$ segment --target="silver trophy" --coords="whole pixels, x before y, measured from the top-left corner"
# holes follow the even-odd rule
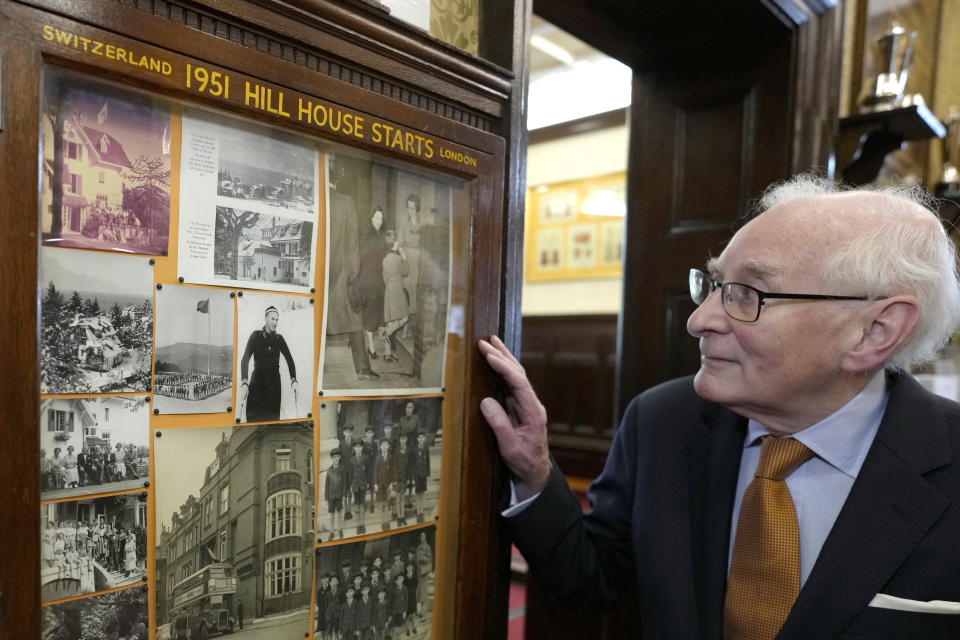
[[[867,81],[858,104],[863,111],[879,111],[904,106],[904,92],[910,67],[912,63],[914,44],[918,32],[908,31],[895,23],[891,29],[877,38],[872,47],[876,64],[877,75],[873,81]]]

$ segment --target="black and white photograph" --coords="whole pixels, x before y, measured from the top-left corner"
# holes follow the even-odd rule
[[[78,74],[49,68],[44,75],[43,142],[43,162],[41,214],[43,242],[48,245],[112,250],[155,255],[167,253],[170,220],[171,136],[169,103]]]
[[[326,155],[328,169],[326,278],[323,333],[318,390],[327,395],[392,395],[440,392],[443,385],[450,287],[452,186],[446,182],[340,153]]]
[[[96,592],[137,583],[146,580],[147,504],[147,493],[140,492],[41,504],[40,530],[41,546],[40,572],[42,601],[47,602]]]
[[[316,217],[317,153],[315,149],[275,130],[257,127],[223,126],[220,132],[217,185],[217,193],[223,205],[238,208],[253,208],[278,214],[292,211]]]
[[[316,594],[314,618],[315,640],[336,640],[359,637],[380,640],[407,638],[427,640],[431,637],[433,611],[436,527],[432,525],[377,538],[321,547],[316,551]]]
[[[156,294],[157,321],[154,378],[154,409],[161,414],[185,414],[222,413],[230,410],[232,398],[234,351],[234,299],[229,290],[172,285],[164,285]]]
[[[201,638],[230,632],[235,639],[293,640],[302,638],[309,632],[315,534],[312,524],[314,493],[313,426],[310,421],[251,426],[167,429],[155,437],[156,493],[155,603],[158,638]]]
[[[440,486],[442,450],[442,397],[428,398],[397,398],[370,400],[328,401],[319,409],[318,422],[319,445],[317,452],[319,503],[317,511],[317,542],[326,542],[425,523],[436,520]]]
[[[305,418],[311,410],[312,404],[314,353],[314,306],[308,297],[245,291],[237,297],[238,329],[236,368],[237,391],[235,417],[241,422],[258,422],[282,419]]]
[[[315,143],[250,121],[188,109],[182,116],[181,191],[192,195],[180,206],[178,272],[188,283],[246,287],[274,291],[309,293],[314,284],[319,196],[317,192],[319,153]]]
[[[41,612],[41,640],[149,640],[147,586],[141,585],[90,597],[45,606]]]
[[[236,208],[217,206],[214,252],[215,278],[254,287],[260,282],[266,286],[256,288],[270,288],[269,284],[278,283],[309,287],[312,281],[314,224],[310,222]]]
[[[149,391],[153,343],[153,269],[148,259],[111,253],[41,247],[40,254],[41,319],[40,344],[40,370],[41,392],[48,394],[99,392],[97,393]]]
[[[48,500],[141,488],[149,478],[149,404],[145,396],[100,396],[84,398],[49,397],[40,402],[40,475],[41,499]]]

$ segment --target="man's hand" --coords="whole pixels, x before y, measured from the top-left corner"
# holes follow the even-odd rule
[[[489,397],[482,400],[480,406],[485,419],[496,437],[501,455],[514,476],[517,498],[521,501],[540,492],[546,486],[550,471],[550,464],[546,428],[546,411],[530,384],[523,367],[498,337],[494,336],[488,341],[480,340],[478,347],[490,366],[506,383],[506,409],[494,399]]]

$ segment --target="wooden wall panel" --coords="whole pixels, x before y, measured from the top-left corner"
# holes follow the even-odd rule
[[[552,454],[567,475],[588,478],[596,476],[601,469],[615,429],[613,406],[617,345],[617,315],[565,315],[561,316],[527,316],[523,318],[520,360],[547,411],[549,441]]]
[[[744,193],[744,177],[753,155],[755,93],[751,91],[745,95],[728,100],[676,108],[675,175],[672,204],[670,211],[671,224],[669,233],[723,229],[729,229],[729,212],[741,210]]]

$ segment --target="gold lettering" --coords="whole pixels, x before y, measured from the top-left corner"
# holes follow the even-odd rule
[[[56,37],[58,44],[63,44],[68,46],[72,46],[76,47],[75,40],[75,36],[72,34],[58,30],[56,30]]]
[[[395,148],[400,147],[402,150],[403,144],[403,137],[402,132],[398,129],[389,145],[391,148]]]
[[[42,28],[43,36],[44,40],[53,41],[55,36],[54,35],[54,31],[52,26],[48,25],[44,25]]]
[[[298,100],[298,120],[302,122],[304,121],[308,124],[312,124],[312,114],[311,110],[312,106],[312,102],[306,100],[306,109],[304,106],[304,101],[301,96]]]
[[[433,142],[431,139],[426,139],[425,143],[426,151],[425,157],[430,160],[434,155]]]
[[[408,153],[414,153],[413,150],[414,134],[408,132],[404,134],[404,151]]]
[[[371,125],[372,138],[372,142],[376,143],[380,143],[382,141],[381,126],[379,123],[375,122]]]
[[[127,62],[126,50],[122,48],[118,47],[117,50],[117,61]],[[132,61],[132,55],[131,58]]]
[[[364,137],[363,133],[363,129],[364,119],[362,116],[354,115],[354,133],[355,137],[362,139]]]
[[[112,59],[116,59],[116,47],[110,44],[106,44],[106,57]]]
[[[277,112],[278,114],[288,118],[290,117],[290,113],[283,110],[283,92],[278,90],[278,108]]]
[[[91,41],[88,38],[84,37],[80,37],[79,40],[82,44],[84,51],[88,51],[88,46]]]
[[[315,122],[318,127],[325,127],[327,123],[328,119],[328,112],[324,106],[319,103],[314,109],[313,113]]]
[[[98,41],[93,41],[93,46],[92,53],[96,55],[104,55],[101,51],[103,47],[103,43]]]
[[[390,146],[390,139],[391,133],[394,129],[391,125],[383,124],[384,131],[383,136],[385,146]]]
[[[253,101],[253,107],[260,109],[260,98],[259,85],[253,85],[254,89],[251,92],[251,83],[246,80],[245,85],[244,105],[251,106],[251,98]]]

